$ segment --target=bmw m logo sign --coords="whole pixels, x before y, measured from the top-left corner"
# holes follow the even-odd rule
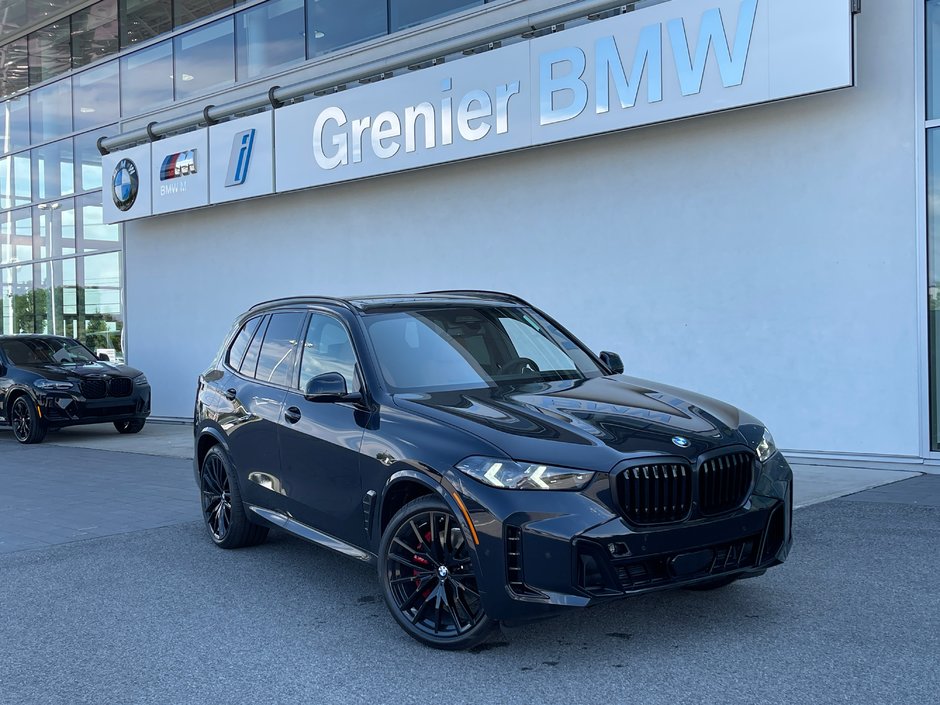
[[[167,155],[162,162],[160,173],[160,180],[164,181],[185,176],[196,173],[196,149],[183,152]]]
[[[127,211],[132,208],[137,198],[139,187],[139,178],[137,166],[130,159],[124,158],[119,161],[115,167],[112,178],[112,195],[115,206],[122,211]]]

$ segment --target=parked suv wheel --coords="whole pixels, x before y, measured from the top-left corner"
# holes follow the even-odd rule
[[[113,424],[117,431],[122,434],[135,434],[140,432],[145,426],[145,419],[134,418],[129,420],[117,421]]]
[[[457,519],[445,503],[437,497],[426,496],[410,502],[393,517],[382,537],[379,556],[378,570],[387,606],[398,623],[413,638],[432,647],[451,650],[467,649],[483,641],[495,624],[484,613],[468,541]]]
[[[216,445],[208,451],[201,465],[200,476],[201,502],[204,519],[212,539],[220,548],[231,549],[260,544],[266,539],[269,528],[251,523],[246,516],[230,461],[222,448]]]
[[[10,415],[10,421],[16,440],[24,444],[40,443],[45,438],[47,427],[45,423],[40,417],[37,409],[28,396],[23,395],[17,398],[13,403]]]

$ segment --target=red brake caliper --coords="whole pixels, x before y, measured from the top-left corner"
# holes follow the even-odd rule
[[[413,556],[413,560],[420,565],[425,566],[430,566],[430,561],[416,554]],[[422,596],[427,598],[431,591],[431,587],[428,587],[423,591]],[[430,532],[427,532],[424,536],[425,543],[430,542],[431,536]],[[416,569],[414,578],[416,585],[420,585],[420,579],[417,574],[417,570]]]

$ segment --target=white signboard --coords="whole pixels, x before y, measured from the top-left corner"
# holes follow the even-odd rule
[[[674,0],[520,43],[275,110],[272,136],[269,113],[213,126],[207,141],[205,129],[153,143],[153,213],[157,213],[340,182],[588,136],[846,87],[853,84],[853,22],[849,0]],[[107,223],[147,215],[142,206],[124,210],[105,207]],[[165,170],[167,155],[191,153],[194,159],[173,162],[173,175]],[[106,173],[111,173],[124,152],[105,158]]]

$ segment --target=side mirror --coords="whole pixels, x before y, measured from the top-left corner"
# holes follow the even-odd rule
[[[360,401],[362,396],[358,393],[348,393],[345,378],[338,372],[329,372],[314,377],[308,382],[304,391],[305,399],[312,402],[326,403]]]
[[[606,351],[602,351],[599,356],[604,365],[610,369],[613,374],[622,374],[624,371],[624,365],[621,358],[617,353]]]
[[[98,353],[96,357],[97,357],[97,360],[106,362],[110,362],[111,361],[109,356],[105,353]]]

